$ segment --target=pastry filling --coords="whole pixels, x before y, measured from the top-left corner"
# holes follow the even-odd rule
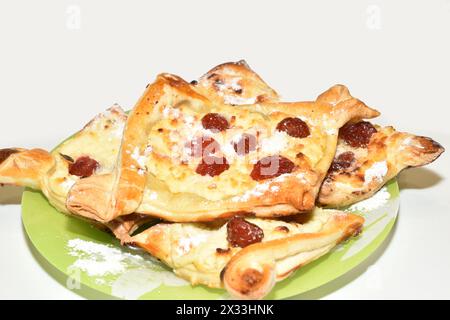
[[[209,113],[204,116],[201,120],[203,128],[215,132],[219,132],[224,131],[229,128],[229,124],[226,118],[216,113]]]
[[[264,233],[262,229],[256,225],[247,221],[241,217],[234,217],[227,223],[227,239],[231,246],[235,247],[239,247],[243,248],[249,245],[256,243],[261,242],[264,237]]]
[[[257,181],[274,178],[279,176],[283,174],[287,174],[292,172],[295,168],[295,164],[290,160],[284,157],[279,155],[274,155],[276,156],[271,156],[265,157],[260,160],[255,164],[251,173],[251,176],[253,180]]]
[[[95,170],[99,168],[99,163],[95,160],[87,156],[83,156],[79,158],[75,161],[76,162],[70,164],[69,167],[69,174],[74,175],[82,178],[86,178],[91,176],[94,174]]]
[[[196,170],[196,174],[197,173],[203,176],[204,176],[208,175],[212,177],[220,175],[220,174],[229,169],[229,165],[225,157],[219,157],[208,155],[210,156],[204,156],[201,161],[198,165]]]
[[[358,147],[362,148],[367,147],[373,134],[377,132],[376,128],[369,122],[363,121],[355,123],[348,123],[341,128],[339,132],[339,137],[343,139],[346,143],[353,147],[358,148]]]
[[[310,135],[310,131],[308,125],[302,120],[298,118],[295,118],[289,117],[279,122],[276,128],[277,130],[282,132],[286,132],[289,136],[297,138],[304,138],[309,136]]]

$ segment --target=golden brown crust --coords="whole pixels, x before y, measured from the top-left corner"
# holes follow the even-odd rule
[[[34,189],[41,190],[43,186],[43,179],[47,176],[49,171],[54,167],[55,161],[53,155],[44,150],[38,149],[27,150],[20,148],[13,148],[14,154],[9,151],[13,149],[8,149],[9,156],[4,158],[0,166],[0,184],[6,184],[29,187]],[[151,220],[151,216],[129,215],[129,216],[112,221],[106,225],[102,225],[95,221],[91,220],[86,217],[80,217],[101,229],[108,228],[119,239],[123,242],[127,241],[132,233],[141,225]],[[62,209],[62,213],[68,213],[66,210]],[[46,190],[47,195],[50,193]]]
[[[118,160],[113,174],[114,178],[111,193],[111,198],[108,202],[108,210],[104,212],[98,211],[100,221],[110,221],[119,216],[129,214],[134,212],[141,202],[146,179],[145,175],[139,174],[139,170],[143,170],[140,163],[133,155],[137,152],[144,155],[146,146],[148,131],[152,118],[144,115],[151,112],[152,107],[156,103],[163,91],[163,83],[157,80],[155,84],[148,87],[137,103],[128,118],[125,128]]]
[[[71,213],[77,215],[102,222],[98,217],[96,213],[102,213],[110,211],[111,192],[110,188],[113,184],[114,180],[114,176],[111,174],[104,174],[102,175],[95,175],[88,178],[78,180],[71,188],[67,197],[65,205]]]
[[[68,196],[68,189],[61,186],[66,184],[70,187],[70,182],[80,179],[68,173],[68,164],[75,160],[79,155],[87,155],[100,161],[103,167],[100,171],[108,170],[109,164],[104,161],[117,156],[112,138],[116,139],[117,135],[122,135],[122,128],[127,116],[120,107],[114,106],[105,112],[96,116],[80,131],[55,149],[52,153],[39,149],[28,150],[21,148],[0,149],[0,183],[24,186],[42,191],[53,205],[60,211],[64,213],[70,213],[64,205]],[[120,240],[125,241],[136,228],[149,221],[152,217],[134,214],[112,221],[106,226],[100,224],[87,216],[80,217],[102,229],[109,228]],[[95,174],[89,179],[81,179],[80,190],[85,183],[92,185],[110,175],[100,174]],[[91,193],[78,192],[80,197],[91,197]],[[110,145],[106,148],[100,148],[106,141]],[[98,205],[105,202],[89,202]],[[92,148],[90,153],[88,146]]]
[[[234,256],[227,265],[223,277],[224,286],[230,294],[241,299],[261,299],[270,292],[274,285],[276,279],[283,279],[290,274],[293,270],[314,260],[326,253],[333,247],[342,241],[352,236],[360,233],[364,220],[362,217],[355,215],[342,213],[338,213],[331,216],[330,220],[325,224],[320,232],[316,233],[305,233],[275,240],[265,243],[264,242],[252,245],[243,249]],[[305,255],[301,262],[296,266],[283,272],[277,274],[276,265],[278,260],[300,254]]]
[[[337,157],[344,152],[352,152],[355,156],[355,160],[351,167],[343,170],[335,171],[330,172],[322,185],[318,200],[321,205],[333,207],[343,207],[368,198],[381,188],[385,183],[396,176],[405,168],[421,166],[428,164],[438,158],[445,150],[440,144],[429,138],[396,131],[391,127],[381,127],[377,127],[378,132],[374,134],[371,138],[367,148],[355,148],[350,146],[344,141],[339,141],[338,146]]]
[[[337,138],[337,130],[349,120],[374,117],[380,114],[356,99],[351,98],[334,105],[322,102],[277,103],[264,102],[254,106],[235,108],[217,104],[214,110],[223,114],[234,114],[241,119],[252,116],[264,117],[275,123],[288,116],[303,117],[314,128],[309,141],[303,143],[321,145],[323,150],[313,152],[317,158],[314,166],[304,167],[305,159],[295,159],[298,163],[294,172],[281,179],[264,180],[264,191],[251,192],[252,188],[246,189],[251,193],[242,196],[217,199],[207,199],[203,195],[195,199],[182,190],[173,191],[171,182],[166,185],[166,190],[151,189],[157,184],[154,178],[147,182],[147,191],[145,187],[146,179],[150,174],[164,182],[160,169],[172,161],[153,149],[147,162],[153,169],[146,170],[136,158],[135,154],[142,155],[148,146],[148,137],[153,125],[161,119],[168,105],[177,109],[177,116],[170,120],[172,124],[180,125],[184,110],[200,115],[212,109],[210,100],[196,92],[192,86],[177,76],[162,74],[157,79],[155,83],[149,86],[128,120],[122,144],[121,159],[112,178],[94,178],[93,187],[89,191],[89,178],[77,183],[72,189],[67,205],[72,212],[105,222],[110,221],[118,216],[128,214],[132,211],[151,215],[171,221],[206,221],[221,217],[229,216],[239,211],[254,212],[257,216],[268,217],[285,215],[313,209],[317,192],[334,155]],[[114,210],[108,209],[108,204],[99,204],[100,200],[114,204]],[[113,183],[113,197],[108,201],[111,180]],[[145,197],[145,191],[156,192],[156,197]],[[170,131],[161,134],[170,142]],[[176,164],[170,170],[180,170],[180,165]],[[125,203],[134,203],[125,211]],[[185,170],[184,175],[197,175]],[[76,192],[83,192],[84,196],[76,196]],[[197,187],[205,183],[198,180]],[[218,180],[211,179],[214,185]],[[173,200],[160,200],[169,197]],[[76,198],[76,204],[71,203]]]
[[[438,143],[429,138],[409,135],[402,133],[396,133],[394,137],[388,138],[388,146],[380,139],[385,135],[390,135],[394,132],[386,129],[377,140],[372,143],[370,147],[371,152],[367,155],[358,151],[354,150],[359,162],[359,170],[353,171],[346,170],[340,173],[330,174],[319,191],[319,203],[333,207],[342,207],[370,197],[386,183],[389,179],[394,177],[406,168],[426,165],[436,159],[444,150]],[[279,100],[278,95],[258,76],[250,69],[245,67],[232,69],[234,71],[225,73],[221,70],[234,66],[233,63],[218,66],[202,77],[201,83],[213,94],[217,93],[217,99],[224,103],[232,100],[236,94],[230,88],[239,79],[249,77],[252,81],[240,83],[243,91],[253,93],[245,97],[248,99],[255,98],[259,93],[257,88],[264,88],[263,92],[274,92],[266,97],[265,102],[275,102]],[[352,97],[348,89],[342,85],[335,85],[317,97],[317,101],[335,106],[341,103],[350,103],[357,106],[363,103]],[[386,177],[381,180],[375,180],[368,184],[360,186],[364,181],[365,171],[378,160],[382,160],[391,159]],[[338,142],[338,153],[342,148],[346,151],[351,150],[341,138]],[[410,146],[406,147],[393,143],[394,139],[401,141],[410,139]],[[213,74],[226,85],[219,86],[215,85],[214,78],[208,79]],[[364,162],[365,166],[361,167]]]
[[[40,189],[42,178],[54,165],[54,160],[52,155],[46,151],[41,149],[33,149],[29,150],[18,148],[12,149],[2,149],[6,152],[2,152],[5,156],[0,163],[0,184],[7,184],[30,187],[36,189]]]
[[[206,96],[212,101],[234,105],[238,105],[259,103],[267,101],[274,102],[279,100],[278,94],[261,79],[260,76],[253,71],[243,59],[237,62],[230,62],[221,64],[213,68],[200,78],[194,88],[201,93]]]
[[[168,86],[178,92],[180,96],[184,94],[192,99],[207,100],[194,91],[179,77],[167,74],[160,74],[152,85],[148,86],[129,116],[125,127],[118,159],[113,173],[102,177],[93,177],[78,181],[71,190],[66,205],[72,213],[88,217],[101,222],[111,221],[120,216],[135,212],[141,203],[147,178],[145,165],[147,153],[148,134],[153,122],[157,120],[158,114],[155,109]]]
[[[316,121],[322,121],[322,114],[334,112],[332,121],[340,120],[337,128],[349,119],[356,121],[364,117],[372,117],[378,114],[374,110],[369,109],[360,101],[352,97],[345,86],[336,85],[320,95],[315,102],[287,103],[278,103],[278,95],[243,61],[219,65],[200,78],[198,84],[192,86],[179,77],[167,74],[161,74],[153,85],[149,86],[130,116],[119,159],[113,172],[77,181],[67,200],[67,207],[72,212],[101,221],[109,221],[116,216],[137,211],[173,221],[207,221],[231,216],[240,211],[251,211],[261,217],[273,217],[293,214],[300,210],[307,210],[313,206],[317,187],[329,162],[326,156],[313,170],[301,173],[308,177],[306,186],[301,186],[291,177],[282,183],[269,184],[269,188],[275,187],[281,190],[276,194],[267,189],[257,197],[250,197],[241,203],[233,201],[221,201],[220,206],[212,206],[208,201],[197,207],[190,207],[189,211],[178,211],[174,208],[167,207],[146,197],[140,201],[147,189],[145,175],[139,174],[143,169],[141,164],[134,155],[144,153],[147,141],[145,137],[148,133],[145,129],[151,121],[155,102],[170,90],[188,99],[197,99],[208,105],[212,99],[218,103],[225,103],[233,97],[239,96],[249,100],[265,94],[264,102],[251,107],[264,113],[282,112],[288,114],[305,116]],[[395,176],[404,167],[423,165],[435,159],[444,150],[429,138],[417,137],[413,139],[420,148],[401,148],[400,152],[393,147],[383,150],[386,146],[381,142],[374,143],[369,156],[360,158],[360,168],[358,172],[345,172],[326,180],[320,192],[320,202],[325,205],[342,206],[366,198],[381,187],[388,177]],[[370,169],[370,165],[385,157],[394,158],[388,166],[388,173],[384,179],[365,184],[361,187],[365,170]],[[22,179],[31,172],[23,171],[21,184],[36,185],[36,176]],[[59,210],[65,211],[66,206],[58,205]],[[189,203],[180,202],[184,207],[189,207]],[[296,188],[295,194],[288,191]],[[391,152],[395,153],[398,157],[392,157]],[[217,86],[217,79],[223,85]],[[299,161],[299,167],[306,167]],[[344,144],[340,139],[339,146]],[[44,190],[51,199],[53,197]]]
[[[163,85],[160,80],[153,85],[148,87],[138,102],[128,118],[123,137],[118,159],[113,172],[109,174],[101,176],[95,176],[78,181],[72,188],[66,204],[69,209],[72,213],[88,217],[96,220],[105,222],[113,220],[118,216],[132,213],[137,207],[141,201],[146,178],[137,171],[141,169],[140,165],[133,155],[136,149],[138,153],[142,153],[145,149],[148,124],[149,118],[141,115],[148,113],[163,91]]]
[[[280,201],[286,204],[267,205],[256,202],[247,206],[230,206],[224,214],[210,207],[204,210],[185,212],[173,214],[175,210],[164,210],[157,206],[140,202],[145,185],[146,178],[139,174],[140,167],[130,150],[123,147],[126,152],[121,153],[120,160],[113,173],[114,178],[108,177],[85,179],[76,183],[71,199],[75,199],[79,188],[81,194],[86,191],[86,187],[90,185],[99,190],[100,194],[86,195],[87,217],[107,221],[122,211],[119,215],[130,211],[137,206],[143,212],[153,212],[157,216],[175,221],[186,221],[207,220],[233,215],[236,211],[247,210],[250,205],[259,217],[270,216],[275,211],[274,216],[288,215],[302,208],[310,207],[314,193],[300,191],[295,194],[281,192]],[[185,96],[199,99],[203,101],[214,100],[223,103],[237,96],[247,99],[256,99],[259,95],[264,95],[263,103],[257,106],[261,110],[273,109],[290,113],[294,107],[303,108],[310,103],[281,104],[276,102],[279,98],[276,92],[271,89],[244,61],[219,65],[200,78],[198,84],[191,86],[179,77],[165,74],[160,75],[154,86],[150,86],[138,103],[130,120],[130,128],[125,139],[131,145],[138,143],[142,148],[146,141],[142,138],[146,133],[141,130],[148,118],[140,116],[142,112],[149,112],[153,106],[149,101],[161,95],[165,84],[174,88]],[[361,188],[365,172],[376,159],[393,158],[389,165],[387,177],[393,177],[405,167],[424,165],[433,161],[444,149],[431,139],[423,137],[416,137],[412,140],[418,147],[399,147],[398,151],[395,144],[383,151],[386,145],[378,143],[381,147],[371,147],[370,156],[360,157],[359,162],[367,164],[351,174],[346,172],[327,180],[320,191],[320,203],[332,206],[343,206],[366,198],[378,190],[387,179],[375,180]],[[320,95],[315,103],[319,111],[324,107],[329,110],[329,106],[345,112],[366,108],[362,102],[352,97],[345,86],[337,85]],[[19,170],[14,162],[8,161],[9,165],[2,165],[3,173],[1,177],[3,182],[38,187],[37,170]],[[103,206],[90,212],[89,204],[100,206],[94,199],[105,198]],[[36,159],[27,164],[19,157],[21,167],[39,163],[40,159]],[[68,206],[81,207],[73,211],[82,210],[83,205],[69,201]],[[260,198],[273,199],[274,195],[268,191]],[[103,218],[96,217],[95,210],[103,210]],[[216,86],[216,80],[220,80],[221,86]],[[339,139],[338,146],[345,144]],[[351,121],[359,120],[356,115]],[[303,199],[297,195],[304,193]],[[397,156],[393,157],[390,152],[394,152]],[[208,95],[207,99],[202,95]],[[13,168],[7,168],[12,164]]]
[[[261,217],[274,217],[293,214],[302,211],[310,210],[313,206],[318,189],[334,153],[336,134],[325,136],[323,153],[314,167],[303,165],[308,163],[308,159],[296,159],[299,170],[295,171],[296,176],[292,175],[284,177],[284,181],[269,181],[264,184],[265,191],[257,190],[241,197],[230,197],[216,202],[206,199],[174,198],[172,202],[181,204],[173,207],[145,195],[147,178],[145,166],[140,158],[145,155],[148,142],[147,138],[151,126],[160,116],[157,105],[159,100],[163,99],[165,95],[177,97],[170,103],[175,104],[179,101],[199,101],[200,110],[208,110],[209,99],[197,92],[195,87],[187,83],[179,77],[167,74],[161,74],[153,85],[149,86],[135,107],[127,122],[118,159],[113,171],[82,179],[78,179],[70,189],[67,199],[65,194],[57,194],[57,199],[46,193],[62,211],[68,210],[72,213],[102,222],[112,221],[119,216],[135,212],[147,214],[173,221],[208,221],[218,218],[228,217],[240,211],[252,212]],[[327,102],[277,103],[261,103],[246,110],[242,106],[243,115],[256,110],[267,117],[288,115],[304,117],[319,127],[335,131],[349,120],[377,116],[377,112],[369,108],[359,101],[345,96],[342,102],[332,105]],[[215,74],[226,74],[231,69],[244,75],[246,79],[260,83],[261,92],[271,92],[258,76],[242,63],[222,65],[214,69]],[[276,93],[272,92],[272,99],[276,99]],[[231,83],[236,78],[229,77]],[[51,185],[44,190],[52,190]],[[327,124],[320,123],[325,119]]]
[[[330,104],[334,106],[338,104],[339,103],[344,102],[348,100],[354,99],[351,95],[347,87],[343,85],[339,84],[337,84],[321,94],[317,97],[317,101],[318,101]]]
[[[106,224],[108,228],[121,242],[123,244],[130,241],[132,235],[138,228],[154,219],[147,215],[143,215],[134,213],[129,215],[119,217],[112,221]]]
[[[345,86],[337,85],[318,96],[315,102],[279,103],[279,96],[243,61],[219,65],[200,78],[196,84],[190,84],[175,75],[161,73],[152,85],[148,86],[128,118],[121,110],[114,110],[122,120],[127,119],[120,147],[105,152],[109,168],[88,178],[74,179],[70,189],[55,190],[51,183],[61,185],[72,181],[67,172],[67,164],[56,153],[50,154],[42,150],[8,149],[0,150],[0,183],[9,183],[42,189],[53,205],[63,212],[69,211],[97,224],[102,223],[111,230],[122,243],[135,243],[160,259],[193,284],[201,283],[213,287],[224,287],[235,297],[243,299],[260,299],[270,291],[275,283],[289,276],[293,271],[325,254],[342,240],[359,233],[364,220],[359,216],[338,211],[316,209],[312,215],[321,217],[309,225],[293,218],[289,222],[259,218],[274,218],[312,210],[321,185],[319,200],[322,205],[342,206],[367,198],[404,168],[423,165],[435,160],[445,150],[432,139],[397,132],[392,128],[379,128],[366,150],[353,149],[337,138],[338,131],[345,123],[375,117],[380,114],[352,96]],[[170,161],[168,154],[153,152],[150,163],[152,129],[166,111],[184,115],[186,103],[191,116],[201,116],[209,112],[219,112],[227,116],[232,124],[259,114],[255,121],[261,124],[275,123],[288,116],[300,118],[319,131],[305,146],[320,146],[321,151],[295,153],[295,170],[279,179],[267,180],[236,195],[211,199],[198,192],[204,182],[193,183],[188,190],[174,190],[158,168]],[[226,242],[225,219],[237,214],[243,215],[263,229],[266,236],[262,242],[250,245],[242,249],[231,246]],[[334,172],[322,183],[335,153],[337,143],[342,149],[355,151],[357,162],[350,169]],[[211,221],[207,223],[161,223],[135,236],[130,236],[139,226],[151,220],[153,216],[176,222]],[[169,117],[167,126],[161,125],[161,132],[178,125],[178,117]],[[96,125],[95,119],[85,127],[86,132]],[[239,188],[242,181],[238,181],[231,189]],[[227,105],[245,105],[238,108],[231,108]],[[209,185],[214,189],[217,181]],[[54,176],[58,170],[62,176]],[[178,173],[177,178],[187,173]]]
[[[78,205],[77,201],[77,197],[89,197],[93,196],[86,190],[85,186],[90,185],[98,187],[102,178],[111,174],[114,172],[127,117],[126,113],[119,106],[115,105],[104,112],[97,115],[81,130],[58,146],[52,153],[55,159],[55,167],[43,180],[43,186],[42,190],[49,200],[58,210],[68,213],[73,213],[69,204]],[[77,173],[71,174],[69,168],[72,163],[83,157],[87,157],[96,161],[98,165],[96,169],[87,177],[82,177]],[[111,192],[111,188],[103,194],[98,195],[104,197],[110,197]],[[75,187],[84,191],[80,193],[72,193],[71,189]],[[94,220],[94,217],[87,215],[84,217]],[[102,205],[99,203],[93,203],[93,205]]]
[[[131,242],[138,245],[174,269],[175,273],[195,284],[203,284],[213,287],[225,287],[232,296],[243,299],[259,299],[265,296],[272,288],[275,283],[285,278],[296,269],[322,256],[341,241],[360,232],[364,219],[359,216],[338,211],[316,209],[309,220],[301,224],[294,222],[289,223],[277,220],[270,220],[251,218],[246,218],[252,223],[258,225],[264,232],[264,237],[262,242],[250,245],[242,249],[233,247],[227,242],[226,227],[223,223],[213,226],[206,224],[159,224],[131,238]],[[284,231],[280,232],[281,227]]]
[[[157,205],[157,201],[149,201],[144,197],[143,202],[137,211],[141,213],[148,213],[167,220],[180,222],[187,221],[208,221],[220,217],[228,217],[239,211],[250,211],[261,217],[268,217],[288,215],[301,211],[309,210],[313,207],[318,188],[323,177],[329,167],[336,143],[336,135],[329,135],[325,144],[324,156],[312,170],[308,169],[301,173],[304,183],[299,183],[298,178],[288,176],[280,183],[275,180],[267,182],[263,190],[242,198],[243,200],[232,199],[219,201],[219,205],[215,206],[205,202],[203,206],[192,207],[185,203],[176,207],[191,208],[187,210],[178,210],[174,207],[169,210]],[[263,103],[250,107],[256,110],[268,114],[279,112],[299,116],[303,116],[322,125],[320,122],[324,119],[329,119],[330,128],[338,128],[351,119],[377,116],[378,112],[374,111],[360,102],[354,99],[335,106],[323,103],[306,102],[296,103]],[[278,192],[271,192],[273,186],[277,188]],[[329,113],[333,113],[331,118],[326,117]],[[240,110],[246,110],[242,106]]]

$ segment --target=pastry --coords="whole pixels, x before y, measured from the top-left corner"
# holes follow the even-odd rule
[[[173,269],[176,274],[194,284],[201,284],[216,288],[226,288],[232,297],[242,299],[261,299],[270,292],[275,283],[286,278],[298,268],[317,259],[327,253],[340,242],[360,232],[364,221],[360,216],[335,210],[328,210],[316,208],[312,213],[298,216],[298,220],[287,221],[244,217],[234,217],[227,221],[217,221],[210,223],[160,223],[131,238],[131,242],[141,247]]]
[[[426,165],[438,158],[445,148],[430,138],[396,131],[393,127],[381,127],[367,122],[347,123],[340,131],[339,142],[335,158],[323,183],[319,194],[318,201],[321,205],[338,208],[346,206],[370,197],[391,179],[397,176],[403,169]]]
[[[118,189],[112,190],[113,180],[120,167],[116,166],[127,116],[117,105],[105,113],[98,116],[79,132],[60,146],[50,155],[44,150],[7,149],[2,151],[3,164],[0,171],[0,182],[25,185],[42,190],[52,204],[62,212],[70,212],[94,220],[99,218],[90,212],[104,212],[112,209],[111,204],[115,201],[116,209],[124,206],[126,197],[137,197],[128,204],[131,208],[118,215],[126,216],[128,211],[159,217],[172,221],[195,221],[210,220],[248,209],[244,208],[231,208],[226,212],[197,212],[210,208],[219,203],[224,208],[220,193],[211,201],[195,194],[187,198],[176,189],[172,190],[155,178],[158,167],[153,166],[153,172],[143,177],[142,172],[147,169],[146,157],[139,154],[142,150],[131,149],[121,153],[120,163],[129,162],[129,167],[117,182]],[[318,203],[325,206],[340,207],[365,199],[378,190],[385,182],[399,173],[403,168],[425,164],[432,161],[443,151],[442,147],[431,139],[397,132],[391,128],[374,127],[366,122],[354,122],[346,125],[343,130],[350,132],[339,137],[335,159],[319,192]],[[226,103],[261,102],[260,108],[268,105],[262,102],[279,101],[278,96],[244,61],[228,63],[217,66],[190,85],[178,78],[166,75],[160,77],[159,86],[163,83],[175,91],[180,90],[203,101],[212,101],[216,104]],[[345,86],[338,85],[331,88],[319,96],[317,101],[333,107],[349,102],[364,105],[352,97]],[[261,216],[281,215],[311,208],[312,200],[307,206],[278,205],[274,212],[265,213],[271,206],[256,208]],[[264,199],[267,195],[263,189],[278,190],[277,185],[270,186],[264,181],[240,196],[232,195],[231,200],[251,198],[255,194]],[[367,141],[366,145],[353,146],[346,141],[353,137],[358,143],[358,138],[353,136],[362,132],[351,128],[370,126],[368,132],[373,139]],[[205,208],[180,213],[175,209],[183,203],[199,202]],[[139,129],[147,118],[132,113],[133,125]],[[74,171],[84,166],[90,166],[97,166],[88,177]],[[160,113],[169,120],[178,109],[164,108]],[[134,112],[148,108],[143,97]],[[275,131],[273,144],[283,141],[279,137],[285,135]],[[236,151],[228,145],[224,150],[236,158]],[[114,192],[124,192],[124,196],[116,195],[121,201],[111,200]],[[144,143],[148,142],[145,134],[134,134]],[[111,216],[98,220],[104,222],[114,220]],[[314,105],[313,103],[299,103],[302,107]],[[206,189],[209,195],[218,189]],[[209,143],[200,137],[201,145]],[[173,202],[176,208],[165,208]],[[194,151],[203,151],[198,144]],[[378,176],[372,176],[378,167]],[[127,225],[133,220],[127,217]],[[249,140],[244,140],[244,149]],[[70,174],[69,167],[76,173]],[[125,182],[137,177],[136,181]],[[128,138],[128,145],[134,146]],[[13,155],[7,162],[7,155]],[[308,165],[301,158],[302,165]],[[142,186],[136,189],[136,182]],[[151,150],[146,143],[144,148]],[[158,92],[157,88],[150,92]],[[371,179],[369,183],[364,178]],[[210,180],[215,178],[206,176]]]
[[[395,177],[404,169],[426,165],[437,159],[444,149],[441,145],[430,138],[396,131],[393,127],[384,127],[361,121],[346,124],[340,131],[336,155],[319,192],[318,204],[330,207],[344,207],[368,198],[381,188],[386,182]],[[271,88],[243,61],[222,64],[212,69],[199,79],[196,88],[201,92],[206,92],[220,102],[237,106],[258,101],[271,101],[275,102],[280,100],[278,94]],[[318,101],[335,105],[344,100],[353,98],[346,87],[341,85],[336,85],[320,95]]]
[[[358,215],[337,210],[319,208],[314,205],[339,208],[369,197],[403,169],[427,164],[435,160],[444,150],[441,145],[429,138],[398,132],[391,127],[382,127],[366,121],[380,114],[352,96],[344,85],[335,85],[310,102],[281,102],[277,92],[269,86],[243,61],[218,65],[194,82],[189,83],[175,75],[164,73],[148,86],[128,116],[117,104],[96,117],[81,130],[50,152],[39,149],[8,148],[0,150],[0,184],[14,184],[41,190],[53,206],[63,213],[75,215],[111,232],[124,244],[139,246],[168,265],[176,274],[192,283],[225,289],[234,297],[244,299],[260,299],[268,294],[276,282],[286,278],[298,268],[324,255],[342,241],[361,232],[364,219]],[[150,221],[154,225],[135,235],[139,227]]]
[[[239,212],[252,212],[259,217],[275,217],[307,211],[313,208],[318,190],[335,154],[338,129],[348,122],[375,117],[380,114],[356,99],[350,98],[333,104],[318,102],[279,103],[261,103],[237,108],[229,105],[213,103],[205,96],[195,91],[192,85],[174,75],[162,74],[147,89],[128,118],[118,159],[112,175],[97,175],[76,181],[70,191],[66,206],[73,213],[102,222],[108,222],[119,216],[137,212],[176,222],[207,221],[231,216]]]
[[[81,130],[65,141],[51,152],[40,149],[9,148],[0,150],[0,183],[29,187],[43,192],[51,204],[61,212],[71,214],[65,205],[70,189],[76,181],[92,176],[110,174],[114,168],[115,161],[117,157],[121,142],[123,129],[126,123],[127,115],[119,106],[115,105],[105,112],[98,115],[93,119]],[[121,240],[128,239],[127,236],[152,217],[133,214],[112,221],[105,225],[100,224],[88,218],[90,222],[103,229],[108,228]]]

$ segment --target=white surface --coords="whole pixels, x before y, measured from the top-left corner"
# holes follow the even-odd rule
[[[50,148],[78,129],[95,114],[117,102],[125,107],[131,107],[149,82],[160,72],[173,72],[189,80],[197,77],[213,66],[222,62],[244,58],[270,84],[289,100],[311,99],[334,83],[345,83],[354,95],[383,112],[378,123],[393,124],[399,129],[433,137],[449,150],[435,163],[423,169],[412,169],[401,174],[401,206],[399,219],[391,238],[376,255],[350,273],[327,285],[301,296],[301,298],[445,298],[450,299],[450,231],[450,182],[450,103],[448,97],[450,82],[450,0],[418,1],[316,1],[301,5],[298,1],[198,1],[160,2],[156,5],[141,0],[127,6],[125,1],[20,1],[8,2],[0,0],[0,147],[17,146]],[[45,263],[27,242],[20,220],[20,207],[16,205],[0,205],[0,298],[61,299],[75,299],[79,296],[65,288],[65,279]],[[0,190],[0,203],[17,202],[18,192],[9,188]],[[103,298],[91,291],[86,298]]]

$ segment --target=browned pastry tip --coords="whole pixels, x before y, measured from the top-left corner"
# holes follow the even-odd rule
[[[241,299],[260,299],[267,295],[272,289],[276,282],[292,273],[293,270],[287,271],[285,275],[277,275],[276,266],[277,260],[296,255],[304,255],[301,264],[295,267],[295,269],[304,265],[326,253],[337,244],[350,237],[360,233],[364,222],[363,218],[357,215],[344,214],[334,214],[320,233],[305,233],[292,236],[271,241],[254,244],[243,249],[234,256],[226,266],[221,275],[225,287],[232,296]]]
[[[428,137],[420,136],[408,136],[403,141],[404,151],[399,154],[400,159],[405,166],[410,167],[414,167],[423,166],[429,164],[434,161],[445,151],[444,147],[437,142],[432,139]]]
[[[29,150],[20,148],[8,148],[0,150],[0,183],[20,186],[24,186],[39,189],[40,187],[41,180],[45,173],[53,167],[54,163],[54,159],[52,155],[46,151],[41,149],[33,149]]]
[[[212,100],[223,102],[227,104],[237,105],[257,103],[268,101],[278,101],[279,97],[276,91],[266,84],[262,78],[257,73],[252,70],[245,60],[241,60],[236,62],[229,62],[218,65],[210,70],[197,81],[193,82],[195,85],[195,89],[206,95]]]
[[[317,101],[325,102],[330,104],[335,105],[343,101],[353,98],[350,93],[348,88],[344,85],[340,84],[338,84],[329,88],[329,89],[322,93],[317,97]]]

